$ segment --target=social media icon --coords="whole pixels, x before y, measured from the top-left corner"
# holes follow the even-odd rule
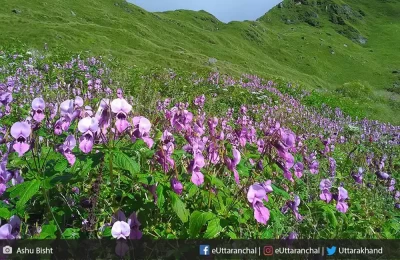
[[[327,255],[330,256],[334,255],[336,251],[336,247],[334,246],[330,247],[331,248],[327,247]]]
[[[200,255],[202,255],[206,256],[210,255],[210,246],[208,245],[200,245]]]
[[[12,247],[10,246],[4,246],[3,249],[3,254],[12,254]]]
[[[272,256],[273,254],[273,247],[271,246],[264,246],[263,253],[265,256]]]

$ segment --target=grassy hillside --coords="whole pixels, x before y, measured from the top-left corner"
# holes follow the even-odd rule
[[[400,106],[400,49],[397,44],[400,40],[400,21],[398,17],[400,10],[400,1],[373,0],[369,1],[353,0],[285,1],[255,22],[233,22],[225,24],[206,12],[180,11],[160,13],[151,13],[120,0],[87,0],[83,1],[59,0],[45,2],[36,0],[26,1],[0,1],[0,30],[2,34],[0,45],[25,44],[29,47],[41,48],[46,41],[50,47],[62,46],[72,51],[89,50],[95,54],[110,54],[119,58],[128,64],[149,67],[157,66],[178,68],[187,70],[214,69],[235,74],[248,73],[258,74],[264,77],[277,77],[301,84],[303,88],[317,90],[315,98],[309,102],[316,105],[325,102],[334,106],[341,106],[347,112],[361,111],[360,115],[391,122],[400,123],[398,115]],[[215,58],[217,62],[210,62],[210,58]]]

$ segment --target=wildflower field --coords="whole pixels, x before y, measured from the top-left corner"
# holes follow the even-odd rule
[[[400,127],[393,124],[349,117],[338,108],[312,106],[315,96],[290,83],[259,78],[255,75],[231,76],[208,71],[191,73],[169,70],[144,71],[137,67],[121,67],[118,61],[109,58],[59,54],[46,48],[42,50],[0,50],[0,219],[0,239],[57,238],[124,238],[128,239],[193,238],[256,238],[260,239],[303,238],[329,239],[342,238],[400,239],[400,190],[398,185],[400,174]]]

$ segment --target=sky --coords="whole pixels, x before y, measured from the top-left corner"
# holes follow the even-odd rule
[[[282,0],[126,0],[148,11],[153,12],[168,11],[180,9],[194,10],[195,11],[204,10],[212,14],[223,22],[250,20],[255,20],[263,15]]]

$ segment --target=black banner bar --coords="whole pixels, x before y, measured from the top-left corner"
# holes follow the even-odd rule
[[[400,240],[122,240],[104,240],[0,240],[0,259],[129,259],[254,259],[370,259],[400,259]]]

